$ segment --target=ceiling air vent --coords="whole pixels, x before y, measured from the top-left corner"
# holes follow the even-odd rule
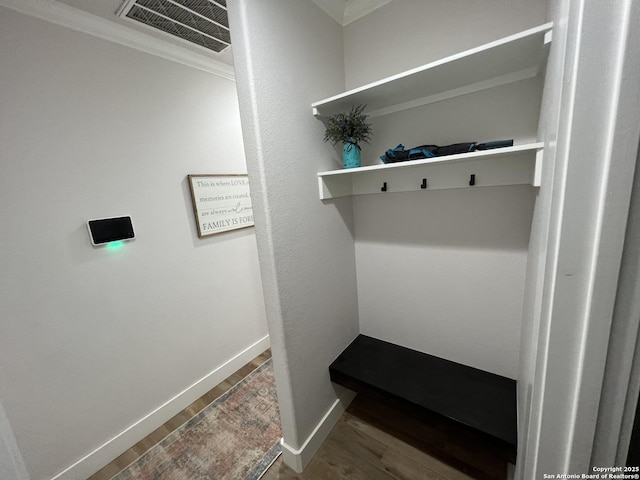
[[[226,0],[126,0],[117,14],[121,17],[136,21],[215,52],[221,52],[231,44],[227,13]]]

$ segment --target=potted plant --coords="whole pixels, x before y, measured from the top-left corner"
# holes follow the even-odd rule
[[[359,145],[360,142],[369,142],[371,135],[371,124],[366,122],[367,116],[362,112],[367,105],[360,105],[358,106],[353,106],[348,113],[340,113],[330,116],[325,124],[326,128],[324,139],[325,142],[329,141],[334,145],[341,141],[344,144],[343,149],[343,162],[345,168],[354,168],[360,166],[360,155],[361,149]]]

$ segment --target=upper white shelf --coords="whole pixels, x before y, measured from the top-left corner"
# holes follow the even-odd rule
[[[312,104],[313,114],[318,117],[327,117],[333,114],[349,110],[354,105],[367,104],[367,113],[371,118],[498,86],[536,76],[546,63],[547,45],[551,40],[552,23],[548,23],[433,62],[317,102]]]

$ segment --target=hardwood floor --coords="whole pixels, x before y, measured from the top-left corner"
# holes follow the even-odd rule
[[[338,422],[303,473],[298,474],[285,465],[281,457],[272,465],[261,480],[469,480],[473,478],[374,426],[347,411]]]
[[[271,350],[269,349],[245,365],[175,416],[142,440],[90,477],[88,480],[108,480],[143,455],[148,450],[185,423],[211,403],[229,390],[255,369],[271,357]]]
[[[385,396],[379,399],[368,396],[358,395],[347,411],[361,420],[430,455],[478,480],[507,480],[508,460],[515,461],[511,446],[472,429],[462,426],[443,417],[425,412],[408,409],[404,402],[396,403]]]
[[[411,441],[383,423],[376,422],[373,417],[382,414],[389,424],[397,425],[402,423],[386,411],[358,396],[336,425],[308,466],[302,474],[295,473],[279,457],[263,476],[262,480],[471,480],[485,477],[474,475],[470,476],[454,467],[455,463],[448,464],[411,445]],[[140,457],[149,449],[239,382],[252,371],[271,357],[271,351],[267,350],[237,371],[173,418],[93,475],[87,480],[108,480]]]

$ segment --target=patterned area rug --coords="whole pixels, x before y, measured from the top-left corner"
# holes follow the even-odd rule
[[[137,460],[115,476],[111,480],[257,480],[280,453],[279,439],[282,435],[273,374],[272,360],[268,360],[245,378],[178,429],[166,437]]]

